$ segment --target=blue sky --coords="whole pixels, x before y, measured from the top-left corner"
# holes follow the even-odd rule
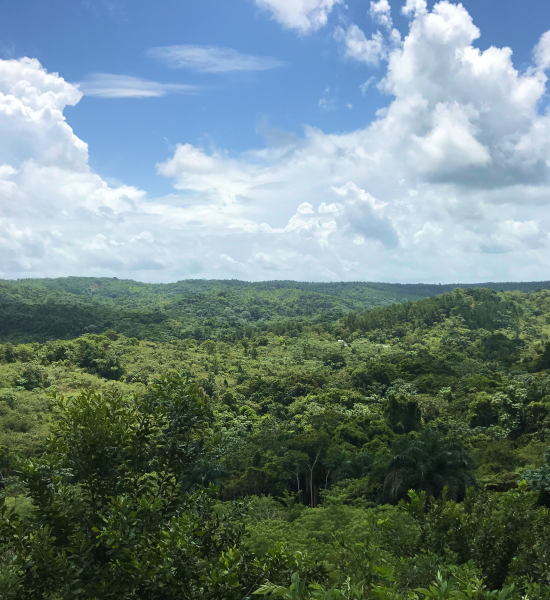
[[[461,281],[548,279],[548,202],[550,198],[546,68],[550,63],[550,4],[541,0],[490,0],[462,2],[299,0],[9,0],[0,7],[0,151],[0,276],[116,275],[151,281],[170,281],[187,277],[285,278],[322,280]]]
[[[387,103],[373,85],[364,97],[358,87],[372,76],[379,77],[382,69],[343,59],[341,51],[333,38],[333,28],[343,18],[359,24],[369,35],[377,28],[368,15],[369,3],[363,0],[347,2],[347,8],[337,5],[327,26],[305,35],[282,27],[267,11],[259,8],[250,0],[111,0],[13,0],[4,4],[0,33],[4,57],[35,56],[50,71],[56,71],[69,82],[80,82],[96,72],[127,75],[165,83],[195,85],[204,88],[195,95],[168,94],[161,98],[140,99],[128,98],[109,99],[87,97],[65,113],[76,134],[90,145],[90,162],[102,176],[140,187],[153,194],[170,192],[170,183],[157,176],[154,164],[165,159],[175,143],[210,144],[237,152],[264,145],[262,131],[269,127],[301,135],[304,124],[321,128],[326,134],[362,128],[374,118],[376,110]],[[550,4],[542,0],[482,0],[463,2],[483,34],[477,47],[512,46],[517,68],[530,64],[533,44],[550,25]],[[146,54],[153,47],[182,44],[229,47],[245,54],[277,58],[286,66],[258,72],[198,73],[188,69],[171,69]],[[403,2],[391,2],[395,21],[404,33],[409,21],[398,13]],[[322,97],[331,102],[329,111],[318,106]]]

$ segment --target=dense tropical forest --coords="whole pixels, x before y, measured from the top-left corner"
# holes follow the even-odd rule
[[[148,600],[281,598],[418,600],[537,599],[550,596],[550,282],[481,284],[468,286],[218,281],[186,281],[159,286],[115,279],[65,278],[0,282],[0,598],[23,599]]]

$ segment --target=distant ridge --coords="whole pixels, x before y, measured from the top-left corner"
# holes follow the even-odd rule
[[[529,292],[550,288],[550,281],[514,282],[453,283],[449,284],[369,282],[367,281],[331,282],[304,282],[293,280],[270,280],[254,282],[235,279],[186,279],[170,283],[146,283],[129,279],[121,279],[114,277],[86,277],[71,276],[58,278],[37,278],[6,280],[0,280],[0,284],[25,285],[34,286],[81,295],[90,294],[90,286],[97,282],[98,288],[106,286],[111,291],[129,286],[141,288],[148,288],[155,293],[161,293],[169,295],[212,291],[216,288],[224,287],[233,291],[248,289],[259,291],[267,291],[283,289],[294,289],[338,296],[344,289],[365,288],[407,296],[426,297],[448,292],[458,288],[466,289],[473,288],[487,288],[499,291],[514,291]],[[96,294],[103,295],[102,290],[98,289]]]
[[[191,279],[165,284],[151,284],[115,278],[66,277],[47,279],[0,280],[0,340],[25,342],[75,338],[84,334],[101,333],[111,328],[130,337],[163,341],[191,338],[199,340],[235,340],[259,331],[298,332],[305,326],[315,326],[329,332],[340,319],[352,313],[362,314],[371,310],[442,295],[456,289],[488,288],[497,291],[526,293],[550,289],[550,281],[528,282],[492,282],[469,284],[410,284],[367,282],[319,282],[277,281],[249,282],[237,280],[205,280]]]

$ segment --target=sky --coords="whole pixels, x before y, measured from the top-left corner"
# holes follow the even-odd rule
[[[546,0],[471,0],[462,2],[417,0],[4,0],[0,5],[0,279],[78,275],[116,277],[157,283],[202,278],[265,280],[424,282],[440,283],[550,280],[550,116],[547,90],[550,65],[550,3]]]

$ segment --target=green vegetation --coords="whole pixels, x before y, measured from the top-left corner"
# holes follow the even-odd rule
[[[306,283],[286,281],[251,283],[234,280],[217,281],[188,280],[170,284],[146,284],[133,281],[104,278],[71,277],[59,279],[0,281],[0,305],[2,313],[0,324],[0,339],[16,342],[68,339],[88,333],[101,333],[110,327],[129,337],[158,341],[182,339],[235,341],[260,331],[272,331],[280,335],[288,331],[301,331],[304,326],[318,323],[329,330],[334,322],[353,311],[359,312],[400,302],[419,299],[451,291],[457,286],[451,285],[348,283]],[[493,283],[473,285],[498,290],[520,290],[525,292],[550,288],[550,281],[518,284]]]
[[[434,296],[443,286],[400,286],[365,284],[244,283],[195,281],[159,286],[109,280],[69,279],[1,283],[2,316],[0,354],[0,599],[244,599],[258,596],[290,598],[492,599],[550,598],[550,293],[543,284],[525,284],[524,291],[509,289],[512,284],[458,289]]]

